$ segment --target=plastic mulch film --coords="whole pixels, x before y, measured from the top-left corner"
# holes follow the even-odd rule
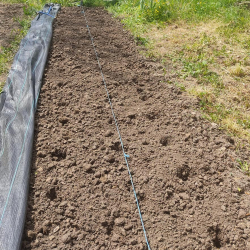
[[[21,42],[19,50],[15,56],[12,66],[2,93],[0,97],[0,250],[15,250],[20,248],[25,220],[29,185],[29,179],[32,153],[34,130],[34,120],[37,102],[42,82],[42,78],[49,50],[52,34],[52,28],[53,20],[60,8],[60,5],[55,4],[45,4],[43,11],[39,12],[36,18],[32,21],[30,30],[26,36]]]

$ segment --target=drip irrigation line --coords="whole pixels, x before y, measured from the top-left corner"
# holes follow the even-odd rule
[[[140,208],[139,203],[136,192],[133,180],[132,175],[130,170],[128,161],[129,155],[125,153],[124,145],[122,139],[118,124],[113,108],[109,93],[105,79],[102,69],[99,59],[97,51],[94,44],[93,38],[91,34],[87,19],[85,13],[83,6],[82,1],[81,2],[82,12],[84,16],[86,24],[88,31],[96,57],[101,74],[102,78],[106,91],[108,99],[111,109],[112,114],[115,122],[116,127],[119,137],[123,153],[127,168],[129,174],[132,187],[136,202],[137,207],[139,214],[142,227],[144,234],[145,239],[148,249],[149,250],[151,250],[148,240],[146,231],[143,220]]]

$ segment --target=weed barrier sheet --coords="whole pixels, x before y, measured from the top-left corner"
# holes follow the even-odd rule
[[[52,34],[52,28],[53,20],[60,8],[60,5],[46,4],[43,9],[31,23],[31,27],[27,35],[21,42],[19,50],[15,57],[3,91],[0,97],[0,250],[14,250],[20,248],[25,219],[28,193],[30,168],[32,155],[34,128],[34,117],[38,98],[42,82],[42,78],[49,50]]]

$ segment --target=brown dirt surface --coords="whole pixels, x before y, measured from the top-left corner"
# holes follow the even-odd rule
[[[123,27],[121,23],[101,8],[91,8],[86,11],[87,17],[110,93],[115,113],[117,117],[126,152],[130,155],[129,162],[138,196],[150,244],[152,250],[179,249],[250,249],[250,196],[250,179],[236,168],[236,159],[249,160],[249,152],[246,146],[238,150],[233,139],[218,129],[216,125],[204,120],[197,110],[198,101],[187,96],[174,86],[165,83],[161,66],[142,57],[139,53],[132,37]],[[35,136],[27,216],[22,249],[87,249],[96,250],[147,249],[129,177],[124,160],[117,133],[96,59],[83,16],[78,8],[63,8],[54,25],[53,41],[43,83],[36,116]]]
[[[20,28],[20,24],[14,19],[19,18],[23,15],[23,9],[21,4],[6,4],[0,3],[0,48],[1,46],[6,47],[8,47],[11,41],[12,41],[16,34],[18,29]]]

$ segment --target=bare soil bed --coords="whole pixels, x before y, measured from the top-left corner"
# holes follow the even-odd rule
[[[197,109],[198,101],[188,97],[174,86],[164,83],[161,66],[140,56],[132,37],[124,30],[122,25],[104,10],[100,8],[87,9],[86,14],[107,82],[123,139],[126,151],[130,156],[129,160],[151,248],[159,250],[194,249],[250,249],[250,195],[250,179],[236,168],[236,159],[249,160],[249,151],[245,148],[237,149],[234,140],[218,129],[216,125],[202,119]],[[37,111],[34,146],[27,217],[23,239],[22,249],[99,249],[104,250],[147,249],[129,177],[121,149],[119,140],[94,52],[84,20],[79,8],[63,8],[54,25],[54,35]]]

